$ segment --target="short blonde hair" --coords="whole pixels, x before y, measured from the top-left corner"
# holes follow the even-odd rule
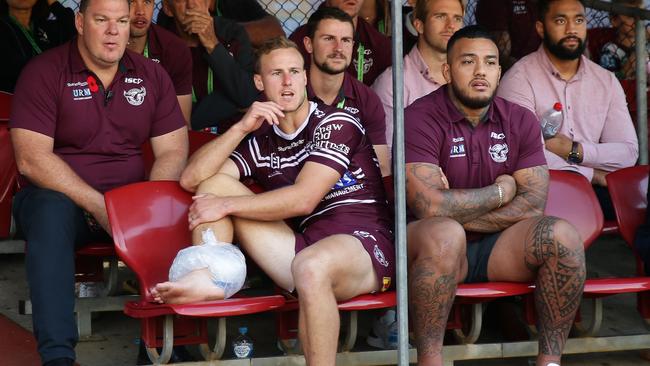
[[[256,73],[260,74],[261,65],[260,61],[263,56],[268,54],[275,50],[280,49],[294,49],[302,55],[297,45],[292,41],[283,36],[267,39],[257,48],[255,53],[256,57],[254,68]]]

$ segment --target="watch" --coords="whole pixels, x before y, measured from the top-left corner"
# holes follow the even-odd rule
[[[579,143],[575,141],[573,141],[571,150],[568,155],[566,161],[573,164],[578,164],[582,162],[582,157],[580,152],[579,151],[578,146],[579,148]]]

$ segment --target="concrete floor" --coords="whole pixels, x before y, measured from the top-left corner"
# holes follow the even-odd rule
[[[80,342],[77,347],[78,363],[82,366],[99,366],[134,365],[138,351],[139,323],[119,312],[96,313],[93,322],[93,336],[91,340]],[[28,292],[24,271],[24,256],[20,254],[1,254],[0,262],[0,312],[25,328],[31,330],[31,316],[18,314],[18,299],[28,299]],[[609,237],[597,241],[587,252],[587,258],[589,277],[600,277],[630,275],[634,274],[634,260],[629,250],[620,239]],[[635,308],[635,296],[619,295],[605,299],[604,304],[604,321],[599,336],[608,336],[628,334],[649,334]],[[277,356],[282,354],[275,346],[274,320],[272,314],[260,314],[238,318],[228,323],[228,334],[233,337],[237,335],[237,327],[248,326],[250,334],[255,344],[255,356]],[[599,365],[626,366],[650,364],[639,357],[639,351],[626,351],[624,352],[596,353],[576,355],[568,355],[563,358],[563,366],[585,365],[592,366]],[[485,325],[478,343],[500,342],[503,338],[497,318],[497,311],[488,309],[485,316]],[[512,359],[457,361],[456,365],[466,366],[483,365],[517,365],[528,366],[533,358],[510,358]],[[372,349],[364,341],[374,314],[361,314],[359,336],[355,351],[367,351]],[[226,350],[225,358],[231,357],[232,351]],[[196,350],[190,349],[191,354],[199,355]]]

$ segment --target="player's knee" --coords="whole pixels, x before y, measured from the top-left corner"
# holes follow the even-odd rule
[[[432,261],[437,265],[444,266],[448,264],[451,266],[456,266],[460,257],[464,256],[466,243],[464,230],[462,226],[454,220],[446,218],[436,218],[431,220],[424,220],[414,227],[409,232],[409,246],[412,246],[413,260],[428,260]]]
[[[565,220],[556,217],[546,216],[541,218],[535,226],[532,240],[535,247],[535,252],[544,257],[539,259],[546,260],[551,259],[560,260],[566,265],[579,265],[584,267],[584,249],[582,240],[574,226]]]
[[[307,251],[302,251],[296,255],[291,265],[292,275],[295,283],[295,287],[299,294],[303,294],[321,288],[325,285],[330,285],[329,273],[326,265],[321,259]]]
[[[228,175],[218,173],[200,183],[197,189],[197,194],[204,193],[209,193],[221,196],[226,195],[243,195],[252,194],[252,192],[243,184],[238,180]]]

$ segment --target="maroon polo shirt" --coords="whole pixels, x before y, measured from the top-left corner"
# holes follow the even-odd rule
[[[362,82],[370,87],[376,78],[388,67],[392,65],[391,53],[392,47],[390,38],[382,34],[359,16],[355,34],[355,43],[352,55],[352,61],[346,70],[356,78],[357,76],[358,65],[360,61],[358,49],[362,44],[365,50],[362,62],[363,68],[363,78]],[[290,39],[297,44],[305,60],[305,68],[309,69],[311,57],[304,47],[303,39],[308,33],[307,25],[303,25],[298,28],[291,34]]]
[[[183,40],[171,32],[153,23],[148,30],[148,58],[155,62],[159,63],[167,72],[172,80],[177,95],[188,95],[192,93],[192,57],[189,48]]]
[[[342,88],[338,96],[332,105],[341,108],[359,120],[360,120],[372,145],[386,145],[386,122],[385,113],[381,101],[374,91],[366,85],[360,82],[347,73],[345,73]],[[307,88],[309,100],[314,101],[320,104],[325,104],[321,99],[316,96],[310,84],[308,84]]]
[[[511,41],[511,56],[518,59],[534,51],[539,47],[541,40],[536,31],[535,26],[537,19],[537,11],[535,1],[529,0],[479,0],[476,10],[476,19],[478,24],[491,31],[505,31],[509,33]]]
[[[53,151],[71,167],[73,171],[92,187],[101,192],[144,179],[144,169],[141,146],[149,138],[159,136],[184,127],[185,123],[170,79],[165,70],[142,56],[127,50],[120,61],[118,70],[110,86],[104,87],[93,73],[87,69],[78,50],[77,39],[50,50],[35,58],[27,65],[18,82],[13,100],[10,128],[23,128],[54,138]]]
[[[541,137],[539,123],[535,115],[527,109],[496,96],[489,107],[485,120],[474,128],[454,106],[448,95],[447,86],[443,87],[417,100],[405,110],[405,145],[406,163],[426,162],[440,166],[447,178],[451,189],[472,188],[480,188],[493,184],[498,175],[507,174],[511,175],[518,170],[546,164]]]

